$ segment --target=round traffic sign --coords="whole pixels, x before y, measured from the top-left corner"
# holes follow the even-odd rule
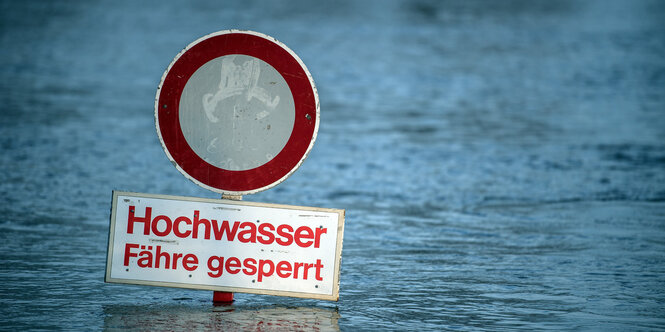
[[[283,181],[299,167],[313,146],[317,134],[319,121],[319,105],[317,91],[310,73],[297,55],[282,43],[269,36],[251,31],[227,30],[206,35],[190,44],[174,58],[162,77],[155,101],[155,117],[158,136],[166,154],[180,172],[198,185],[216,192],[239,195],[255,193],[272,187]]]

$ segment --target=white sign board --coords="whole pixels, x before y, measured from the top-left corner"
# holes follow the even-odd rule
[[[105,281],[109,282],[276,295],[332,300],[338,300],[340,262],[344,221],[344,210],[290,206],[248,202],[120,192],[113,191],[113,195]]]

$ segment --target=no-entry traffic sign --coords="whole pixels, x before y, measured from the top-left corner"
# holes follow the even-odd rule
[[[168,157],[182,174],[199,185],[215,192],[239,195],[255,193],[272,187],[282,182],[300,166],[313,146],[319,126],[319,105],[317,92],[311,75],[297,55],[282,43],[266,35],[250,31],[226,30],[207,35],[193,42],[176,56],[163,75],[155,100],[155,117],[158,136]]]

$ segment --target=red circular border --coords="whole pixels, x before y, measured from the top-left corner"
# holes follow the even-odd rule
[[[225,192],[244,192],[264,190],[278,183],[293,170],[297,168],[306,155],[314,137],[318,121],[317,102],[315,96],[315,90],[306,69],[287,49],[275,42],[257,35],[240,32],[230,32],[209,37],[190,45],[171,65],[162,81],[156,104],[156,115],[160,133],[164,147],[182,171],[201,183]],[[208,163],[196,154],[187,142],[181,129],[179,118],[179,105],[182,92],[187,82],[197,69],[209,61],[222,56],[231,54],[242,54],[258,58],[269,64],[279,72],[287,83],[291,91],[295,106],[295,118],[293,130],[284,148],[271,160],[256,168],[240,171],[225,170]]]

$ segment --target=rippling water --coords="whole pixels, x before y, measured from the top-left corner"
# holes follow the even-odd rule
[[[163,4],[158,1],[0,1],[0,229],[0,329],[123,330],[338,330],[404,330],[665,329],[665,23],[665,5],[659,1],[358,1],[265,3],[258,1],[200,1]],[[205,34],[228,28],[252,29],[274,36],[299,54],[315,78],[321,102],[321,125],[314,149],[301,168],[280,186],[243,199],[253,201],[347,209],[339,303],[243,294],[231,306],[213,307],[209,291],[103,284],[111,190],[207,197],[217,196],[186,180],[168,161],[158,141],[153,122],[153,99],[161,75],[174,56],[187,44]]]

